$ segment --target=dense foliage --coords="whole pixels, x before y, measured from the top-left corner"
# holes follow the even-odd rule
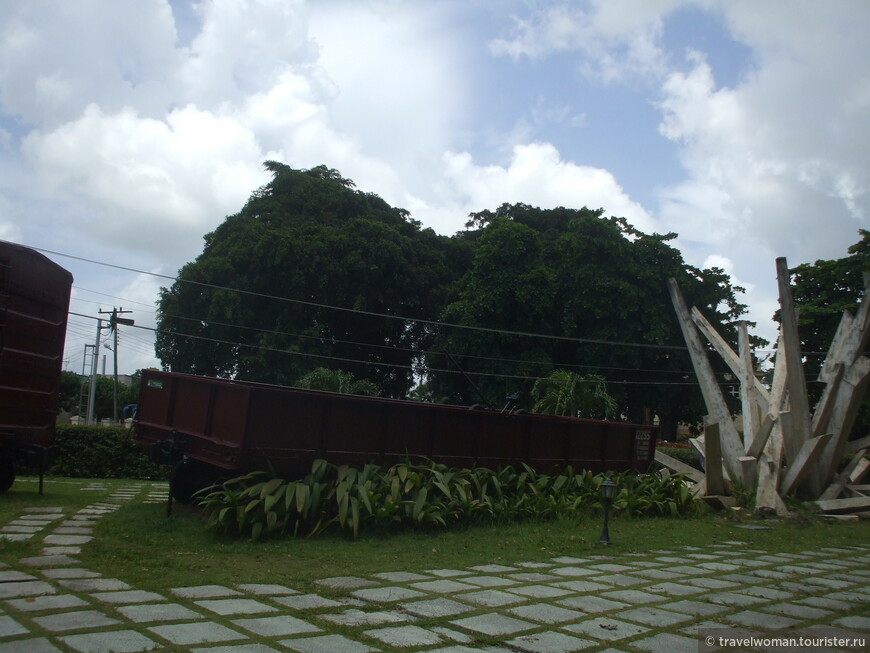
[[[166,477],[166,471],[151,462],[142,447],[135,443],[129,430],[124,428],[99,426],[77,426],[58,424],[49,451],[47,468],[45,472],[49,475],[78,478],[107,478],[162,479]],[[21,472],[32,473],[36,472],[35,468],[25,468]]]
[[[60,409],[73,415],[87,416],[88,391],[89,387],[87,378],[70,371],[62,371],[61,376],[61,383],[59,391],[59,405]],[[98,422],[103,419],[112,419],[114,410],[114,379],[110,376],[97,376],[96,381],[94,416]],[[119,419],[122,415],[122,410],[125,405],[137,403],[139,391],[139,372],[133,375],[131,385],[119,383],[117,396]]]
[[[370,464],[360,469],[344,466],[337,468],[322,460],[316,460],[306,478],[288,481],[265,472],[254,472],[203,491],[200,503],[205,507],[211,529],[258,539],[267,535],[309,536],[332,530],[358,535],[361,531],[387,532],[402,528],[427,527],[438,528],[486,523],[578,517],[599,510],[602,475],[574,471],[569,467],[559,474],[540,474],[525,466],[518,470],[508,466],[496,472],[485,468],[451,469],[436,463],[425,465],[399,464],[386,468]],[[619,486],[612,506],[615,513],[630,516],[690,516],[699,508],[681,477],[624,473],[611,476]]]
[[[180,270],[178,280],[160,295],[156,352],[165,365],[176,371],[291,385],[319,366],[344,371],[376,384],[385,396],[464,404],[484,403],[500,408],[506,395],[517,395],[520,407],[531,409],[533,383],[560,369],[582,376],[599,375],[607,381],[606,392],[616,400],[615,414],[640,422],[658,414],[665,434],[674,433],[677,421],[698,422],[704,410],[665,284],[669,276],[677,279],[689,304],[698,306],[729,340],[737,341],[731,324],[746,311],[727,275],[718,268],[701,270],[688,265],[669,243],[676,234],[644,234],[620,218],[605,218],[602,209],[541,209],[519,203],[473,214],[465,229],[451,237],[439,236],[376,196],[356,190],[351,182],[325,166],[302,171],[269,161],[273,179],[205,239],[203,254]]]
[[[413,384],[412,366],[428,342],[425,326],[409,320],[385,318],[378,315],[430,317],[439,315],[450,287],[465,266],[466,250],[410,219],[406,212],[392,207],[377,196],[355,190],[352,183],[323,166],[306,171],[294,170],[285,165],[272,162],[265,164],[274,176],[271,182],[256,192],[239,213],[231,216],[206,238],[203,253],[179,272],[180,281],[161,292],[156,350],[162,362],[177,371],[290,385],[318,366],[337,367],[376,383],[388,396],[404,396]]]
[[[848,256],[833,260],[818,260],[814,263],[800,265],[790,270],[793,284],[793,296],[798,312],[798,324],[802,350],[806,355],[805,369],[811,401],[817,401],[824,386],[815,382],[822,363],[842,317],[844,311],[856,312],[865,290],[864,275],[870,271],[870,231],[861,229],[861,241],[848,248]],[[870,401],[866,401],[854,428],[863,435],[870,424]]]

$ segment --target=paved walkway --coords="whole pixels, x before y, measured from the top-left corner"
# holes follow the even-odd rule
[[[773,555],[748,549],[738,541],[704,547],[614,556],[558,557],[546,562],[517,561],[508,565],[484,565],[461,569],[430,569],[423,572],[389,571],[365,577],[346,575],[317,581],[331,598],[280,584],[205,585],[171,588],[165,595],[136,589],[125,582],[82,567],[76,559],[99,519],[133,501],[165,502],[166,484],[136,483],[109,494],[106,484],[84,483],[82,491],[94,492],[95,502],[71,515],[60,508],[30,508],[0,529],[0,537],[8,539],[40,539],[44,546],[40,555],[0,566],[0,653],[195,651],[202,653],[359,653],[394,650],[419,650],[455,653],[480,650],[555,653],[562,651],[687,652],[716,649],[698,645],[708,628],[733,638],[768,633],[777,636],[813,628],[827,636],[870,639],[870,545]],[[731,648],[725,650],[870,651],[870,646],[824,646],[789,649]]]

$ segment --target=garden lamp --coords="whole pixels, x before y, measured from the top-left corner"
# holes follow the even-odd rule
[[[598,543],[607,545],[611,543],[609,536],[608,526],[609,518],[609,512],[610,506],[614,497],[617,485],[607,477],[600,485],[600,492],[601,498],[604,508],[604,526]]]

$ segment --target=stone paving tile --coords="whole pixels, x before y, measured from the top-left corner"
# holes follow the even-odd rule
[[[332,607],[341,607],[342,604],[334,600],[322,597],[316,594],[302,594],[282,597],[276,597],[271,599],[286,606],[300,610],[314,609]]]
[[[456,592],[466,590],[477,589],[474,585],[458,581],[447,579],[428,581],[412,583],[412,587],[423,591],[437,593],[439,594]]]
[[[199,598],[212,598],[241,595],[241,592],[221,585],[204,585],[200,586],[192,586],[171,588],[170,591],[177,596],[184,598],[198,599]]]
[[[68,566],[76,564],[76,560],[66,555],[42,555],[19,559],[21,563],[26,565],[35,567]]]
[[[617,590],[602,593],[603,597],[619,601],[623,601],[629,604],[651,603],[663,601],[666,598],[659,594],[655,594],[639,590]]]
[[[46,569],[41,572],[45,577],[55,579],[69,579],[92,578],[100,577],[102,575],[97,572],[81,568],[52,568],[50,569]]]
[[[800,621],[784,616],[747,610],[728,615],[728,621],[742,625],[750,628],[766,630],[779,630],[797,625]]]
[[[225,646],[221,645],[194,649],[196,653],[280,653],[277,649],[268,646],[264,644],[256,643],[250,643],[252,644],[234,645]]]
[[[400,571],[396,572],[385,572],[373,574],[373,577],[389,582],[398,583],[427,580],[426,579],[431,577],[422,574]]]
[[[33,575],[15,570],[9,570],[7,571],[0,571],[0,582],[5,583],[36,580],[38,579]]]
[[[569,581],[552,583],[554,586],[576,592],[593,592],[612,589],[612,586],[605,585],[597,582],[585,580],[578,580],[576,581]],[[513,588],[508,588],[508,591],[513,591]]]
[[[416,646],[427,646],[441,643],[443,641],[441,636],[418,626],[410,625],[389,627],[363,631],[365,635],[374,638],[391,646],[402,648]]]
[[[670,610],[679,612],[695,616],[707,616],[728,610],[730,606],[699,600],[679,600],[681,601],[670,602],[662,606]]]
[[[0,599],[14,598],[47,594],[53,594],[58,591],[51,585],[43,581],[24,581],[20,582],[0,583]]]
[[[0,540],[15,541],[25,541],[33,538],[33,534],[11,533],[0,533]]]
[[[47,638],[33,638],[35,639],[17,640],[4,643],[0,643],[0,653],[61,653],[60,649],[56,648]]]
[[[484,591],[464,593],[456,596],[458,598],[488,607],[498,607],[522,602],[526,599],[515,594],[506,592],[499,590],[482,590]]]
[[[260,602],[253,599],[237,598],[225,598],[223,599],[208,599],[193,601],[196,605],[210,611],[223,616],[236,615],[254,614],[277,611],[277,608]]]
[[[553,566],[553,563],[548,562],[534,561],[525,561],[516,564],[517,567],[520,567],[534,569],[544,569]]]
[[[766,612],[770,612],[806,620],[811,619],[823,619],[832,613],[828,610],[794,603],[777,603],[779,604],[768,605],[761,608]]]
[[[550,624],[562,623],[579,619],[587,615],[578,611],[543,603],[536,604],[524,605],[509,609],[508,612],[520,618],[543,623]]]
[[[817,597],[813,596],[795,600],[794,603],[796,603],[824,609],[837,610],[848,610],[851,606],[850,602],[829,598],[831,597]]]
[[[430,570],[425,570],[427,574],[441,578],[450,578],[460,576],[469,575],[472,573],[466,570],[444,569],[428,569]]]
[[[623,611],[618,613],[620,618],[638,622],[653,627],[667,627],[691,619],[692,616],[684,613],[676,612],[658,607],[641,607]]]
[[[740,586],[738,584],[730,581],[726,581],[716,578],[704,577],[706,578],[693,578],[685,579],[684,583],[704,589],[726,589],[738,587]]]
[[[792,598],[793,595],[789,592],[787,592],[768,587],[753,586],[739,590],[740,593],[772,600],[786,600]]]
[[[403,603],[399,607],[410,614],[418,617],[427,618],[440,618],[460,614],[475,609],[468,605],[447,598],[439,597],[433,599],[417,601],[410,603]]]
[[[558,578],[560,577],[550,574],[535,572],[522,572],[518,573],[510,574],[507,577],[513,580],[525,582],[543,582],[560,579]]]
[[[167,600],[163,596],[154,592],[139,590],[126,590],[128,591],[105,592],[98,592],[90,594],[94,599],[101,602],[113,604],[129,604],[155,602],[161,602]]]
[[[158,604],[139,604],[119,607],[116,609],[128,619],[136,623],[146,623],[203,619],[203,615],[179,604],[169,603],[160,603]]]
[[[462,578],[462,582],[467,582],[482,587],[501,587],[518,584],[519,581],[497,576],[470,576]]]
[[[614,573],[603,576],[599,576],[594,578],[595,581],[605,583],[612,586],[630,586],[648,582],[646,579],[636,577],[627,575]]]
[[[392,623],[399,623],[406,622],[413,619],[413,616],[409,614],[403,614],[393,611],[383,611],[367,612],[356,609],[350,609],[340,613],[320,615],[320,618],[344,626],[371,626]]]
[[[316,632],[321,632],[320,628],[300,619],[287,615],[255,618],[236,619],[232,620],[233,624],[243,629],[259,635],[271,637],[292,635]]]
[[[300,639],[290,639],[280,641],[280,644],[293,650],[302,653],[372,653],[379,650],[369,646],[349,639],[341,635],[334,634],[330,635],[311,637]]]
[[[89,536],[93,536],[93,529],[89,527],[58,527],[53,530],[54,535],[77,535],[81,536],[85,535]],[[84,542],[54,542],[57,544],[80,544]],[[46,539],[46,543],[52,543]]]
[[[155,642],[147,637],[135,631],[127,630],[117,630],[119,631],[89,633],[64,636],[59,639],[76,651],[84,653],[132,653],[150,650],[158,646]]]
[[[176,645],[189,645],[206,643],[223,642],[241,639],[247,639],[245,635],[219,624],[211,622],[193,622],[195,623],[172,624],[149,626],[148,630]]]
[[[241,584],[235,586],[240,590],[258,595],[272,596],[276,596],[300,594],[300,591],[278,584],[268,584],[254,583],[252,584]]]
[[[650,631],[647,627],[622,621],[617,619],[602,617],[596,618],[565,626],[564,629],[574,633],[581,634],[592,637],[599,640],[611,641],[635,636]]]
[[[477,632],[492,636],[501,636],[532,629],[536,627],[533,623],[499,614],[495,613],[489,613],[451,621],[450,623],[460,628]]]
[[[835,625],[866,632],[870,632],[870,619],[866,616],[853,615],[851,616],[843,617],[834,621]]]
[[[88,605],[88,603],[73,595],[45,595],[5,601],[9,606],[19,611],[32,612],[63,609]]]
[[[736,607],[744,607],[753,605],[764,602],[766,599],[759,597],[750,595],[740,592],[723,592],[709,595],[705,598],[711,602]]]
[[[515,572],[520,570],[515,567],[498,564],[489,564],[487,565],[482,565],[470,567],[468,568],[472,571],[487,573],[496,573]]]
[[[378,584],[377,582],[367,579],[354,576],[344,576],[340,577],[334,577],[317,580],[316,583],[328,587],[335,589],[355,589],[374,586]]]
[[[578,577],[596,575],[602,573],[597,571],[582,567],[569,566],[567,567],[559,567],[550,569],[550,573],[560,576],[567,577]]]
[[[626,603],[603,598],[596,596],[580,596],[576,597],[571,597],[557,601],[558,604],[571,608],[575,608],[588,613],[594,613],[605,612],[611,610],[629,607]]]
[[[537,634],[521,636],[507,642],[511,648],[528,653],[570,653],[574,651],[579,651],[594,645],[595,642],[556,632],[543,632]]]
[[[425,596],[423,592],[400,586],[389,586],[387,587],[381,587],[360,589],[351,592],[351,596],[365,601],[376,602],[390,602]]]
[[[6,615],[0,615],[0,638],[10,637],[29,633],[28,629],[17,622],[11,617]]]
[[[682,583],[664,582],[645,587],[644,590],[659,593],[670,596],[684,596],[701,593],[703,589]]]
[[[545,585],[530,585],[528,586],[506,588],[506,591],[516,594],[533,598],[556,598],[566,596],[572,592],[567,589],[558,588]]]
[[[560,564],[572,565],[590,562],[593,560],[590,558],[579,558],[567,556],[552,558],[552,562]]]
[[[33,621],[39,624],[42,628],[54,632],[59,632],[73,630],[91,629],[119,624],[119,621],[95,610],[84,610],[80,611],[68,612],[56,614],[34,617]]]
[[[656,580],[670,580],[681,577],[676,573],[663,569],[652,568],[650,569],[645,569],[634,572],[637,576],[641,576],[645,578]]]
[[[119,591],[132,589],[128,584],[117,579],[109,578],[85,578],[81,579],[60,580],[59,583],[66,588],[74,591],[87,592]]]
[[[670,633],[661,633],[648,638],[633,641],[631,646],[656,653],[660,653],[666,651],[669,653],[697,653],[698,649],[698,641],[694,638],[690,638]]]

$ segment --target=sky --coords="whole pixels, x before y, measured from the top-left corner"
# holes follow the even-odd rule
[[[64,368],[81,373],[86,344],[94,344],[100,312],[123,306],[137,325],[120,329],[119,372],[159,365],[152,350],[158,290],[202,252],[203,236],[242,207],[251,193],[270,179],[262,164],[273,159],[301,169],[324,164],[444,235],[462,230],[469,213],[516,202],[545,207],[603,208],[606,216],[621,216],[646,233],[679,233],[673,243],[692,266],[723,268],[746,292],[741,298],[757,326],[752,332],[772,341],[776,333],[771,317],[778,306],[774,259],[785,255],[790,265],[844,257],[870,219],[870,3],[865,0],[578,0],[574,2],[538,0],[75,0],[0,0],[0,238],[38,248],[75,275]]]

